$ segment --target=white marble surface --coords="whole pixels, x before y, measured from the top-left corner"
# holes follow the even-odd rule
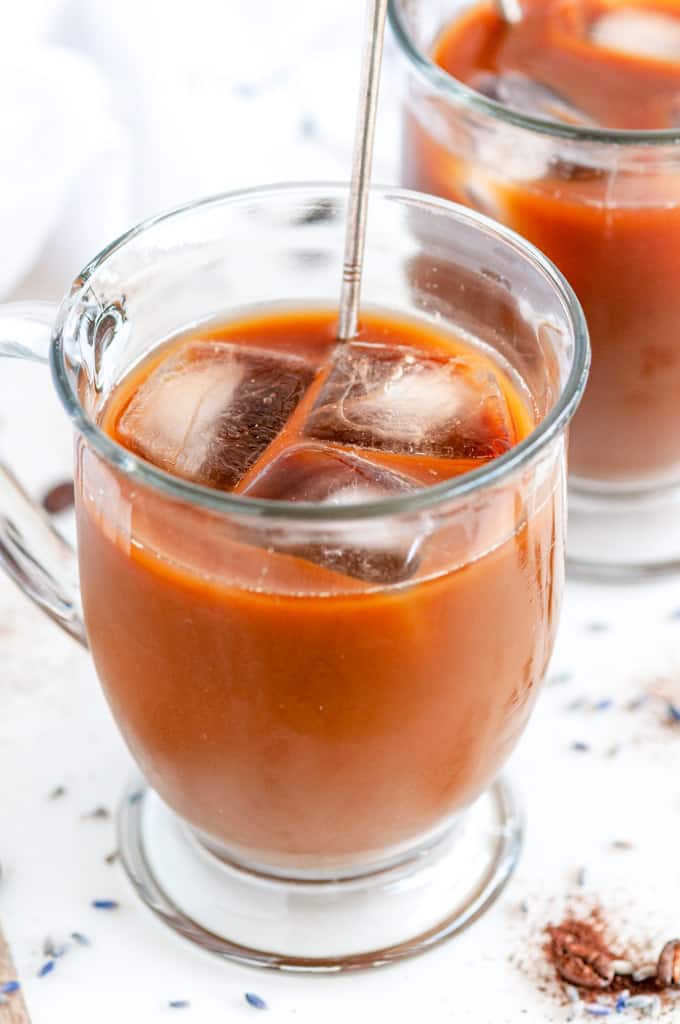
[[[552,674],[569,678],[546,687],[531,725],[511,765],[528,813],[527,844],[517,874],[494,909],[468,932],[424,957],[387,970],[340,978],[282,977],[257,973],[203,955],[173,936],[136,901],[119,865],[108,866],[104,857],[116,846],[112,820],[82,820],[82,815],[100,804],[112,809],[133,765],[112,723],[88,658],[0,577],[0,916],[16,960],[34,1024],[200,1021],[203,1024],[246,1021],[259,1012],[246,1005],[242,993],[257,991],[269,1004],[267,1021],[471,1022],[471,1024],[533,1024],[564,1020],[564,1009],[550,984],[544,992],[539,965],[540,929],[566,900],[599,896],[614,923],[629,928],[633,938],[658,943],[680,929],[680,862],[677,853],[680,814],[680,725],[668,725],[666,704],[659,697],[628,711],[626,703],[656,685],[670,688],[680,702],[680,580],[618,588],[570,584]],[[345,176],[352,119],[352,53],[356,50],[360,3],[317,5],[316,19],[295,21],[297,38],[322,39],[326,56],[302,46],[280,47],[279,76],[266,80],[253,71],[253,60],[227,62],[215,79],[220,48],[214,42],[200,50],[199,17],[192,19],[193,49],[183,50],[203,100],[212,92],[186,147],[195,163],[197,148],[205,147],[204,173],[180,181],[167,173],[168,150],[154,142],[155,161],[132,174],[136,193],[129,197],[129,210],[151,213],[157,200],[276,178]],[[20,468],[34,494],[69,471],[70,431],[40,370],[9,365],[0,369],[0,455]],[[111,67],[126,17],[136,47],[158,5],[120,2],[110,24],[102,28],[99,0],[86,9],[54,0],[25,4],[25,31],[78,41],[79,49],[100,52],[103,38],[110,38]],[[46,245],[16,294],[51,294],[76,271],[45,226]],[[154,123],[154,99],[172,79],[167,39],[155,51],[140,109]],[[74,948],[43,979],[41,949],[46,934],[59,941],[75,929],[91,937],[91,948]],[[258,7],[273,17],[277,5],[239,2],[224,6],[236,15],[242,47],[262,36],[267,21],[245,10]],[[397,140],[389,94],[382,123],[378,168],[383,179],[393,176]],[[121,131],[132,139],[138,162],[143,128],[119,107]],[[111,898],[121,903],[117,912],[97,912],[90,908],[92,898]],[[68,251],[80,245],[67,218],[58,231]],[[189,107],[164,143],[183,138]],[[90,217],[97,218],[96,188],[86,195]],[[232,167],[220,131],[239,156]],[[188,1009],[169,1009],[168,1000],[189,999]],[[188,105],[181,74],[172,86]],[[586,887],[576,886],[578,869],[587,866]],[[333,34],[321,30],[329,12],[335,18]],[[67,788],[57,801],[47,795],[57,784]],[[632,850],[614,849],[614,839],[632,842]],[[172,4],[165,21],[178,29]],[[571,749],[574,741],[589,743],[583,752]],[[609,698],[613,703],[598,711],[593,704]],[[318,112],[333,110],[319,126]]]

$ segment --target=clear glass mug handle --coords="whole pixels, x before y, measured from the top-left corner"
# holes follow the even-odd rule
[[[18,585],[22,591],[69,634],[86,647],[87,641],[80,599],[76,553],[56,530],[45,513],[29,496],[11,471],[0,459],[0,565]],[[58,307],[46,301],[0,305],[0,360],[14,358],[47,364],[51,331]]]

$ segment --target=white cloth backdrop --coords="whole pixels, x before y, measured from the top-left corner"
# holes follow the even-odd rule
[[[275,180],[348,178],[365,0],[183,0],[22,0],[5,24],[0,45],[0,122],[4,130],[0,153],[0,296],[60,295],[83,264],[111,238],[141,218],[197,196]],[[392,69],[386,68],[375,174],[382,181],[393,180],[398,142]]]

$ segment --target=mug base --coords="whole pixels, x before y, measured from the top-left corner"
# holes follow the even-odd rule
[[[499,779],[447,832],[426,849],[396,865],[364,876],[314,882],[271,878],[228,862],[212,854],[150,788],[138,781],[125,792],[117,820],[122,864],[142,901],[172,929],[201,948],[242,964],[296,972],[337,972],[384,965],[416,955],[465,929],[493,903],[511,876],[521,849],[522,818],[515,796],[506,782]]]
[[[569,575],[576,578],[607,581],[627,581],[680,572],[680,486],[673,485],[638,491],[629,491],[570,478],[569,483],[567,565]]]

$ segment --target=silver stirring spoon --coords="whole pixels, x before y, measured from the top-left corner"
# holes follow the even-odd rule
[[[357,333],[369,192],[375,132],[375,127],[388,0],[369,0],[366,27],[366,36],[363,56],[348,212],[339,317],[338,338],[344,341],[351,340]]]
[[[388,0],[368,0],[365,43],[363,56],[346,233],[342,282],[339,313],[338,338],[345,342],[357,334],[365,243],[369,193],[375,133],[375,127]],[[494,0],[504,20],[514,24],[522,19],[522,11],[519,0]]]
[[[338,338],[344,341],[351,340],[357,333],[365,243],[367,213],[373,154],[377,110],[388,0],[369,0],[366,24],[366,35],[363,56],[346,233],[342,282],[339,313]],[[516,23],[522,19],[522,11],[519,0],[494,0],[505,21]]]

